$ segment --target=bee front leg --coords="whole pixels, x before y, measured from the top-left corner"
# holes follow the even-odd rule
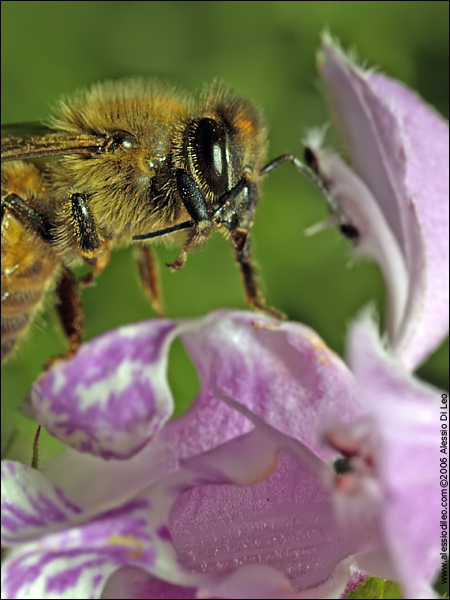
[[[182,201],[189,215],[195,224],[187,240],[181,250],[176,260],[172,263],[167,265],[172,272],[182,269],[185,263],[188,255],[191,250],[202,245],[209,237],[214,226],[208,207],[200,190],[192,177],[183,169],[176,170],[176,178],[178,190]]]
[[[69,346],[67,350],[61,355],[49,359],[45,365],[47,369],[57,362],[71,358],[76,352],[81,345],[84,326],[83,310],[78,285],[74,276],[69,269],[64,268],[55,290],[56,300],[56,309],[63,332],[68,342]]]
[[[158,268],[153,251],[149,246],[137,244],[134,250],[138,271],[140,281],[144,292],[150,302],[153,309],[159,317],[165,317],[165,311],[158,272]]]
[[[85,194],[77,193],[73,193],[70,198],[71,221],[77,247],[78,251],[85,261],[92,266],[92,271],[87,275],[81,279],[81,284],[85,287],[91,287],[95,278],[101,273],[108,263],[110,259],[110,251],[106,242],[100,234],[93,215],[89,206],[88,200]]]
[[[200,246],[210,237],[213,226],[212,221],[208,220],[204,220],[197,223],[186,242],[182,248],[177,258],[174,262],[167,265],[173,273],[174,272],[182,269],[187,259],[188,254],[194,249]]]

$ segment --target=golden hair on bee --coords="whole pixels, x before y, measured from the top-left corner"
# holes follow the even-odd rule
[[[107,265],[114,247],[135,243],[139,273],[144,289],[158,315],[164,312],[151,241],[157,238],[169,242],[182,238],[182,247],[176,260],[170,266],[173,272],[183,267],[190,252],[204,243],[216,229],[230,238],[236,261],[241,271],[246,298],[251,307],[279,318],[282,314],[267,306],[260,291],[250,253],[249,234],[260,194],[263,176],[288,160],[321,186],[314,174],[291,155],[283,155],[266,164],[267,132],[260,112],[253,103],[238,96],[220,83],[207,87],[197,96],[190,96],[158,82],[133,79],[99,84],[60,101],[46,123],[2,126],[2,273],[2,359],[10,356],[18,341],[25,333],[49,290],[54,290],[56,307],[69,344],[65,357],[74,353],[80,344],[83,324],[78,285],[72,273],[73,265],[86,263],[92,268],[80,282],[87,287]]]

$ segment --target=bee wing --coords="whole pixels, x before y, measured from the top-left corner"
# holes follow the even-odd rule
[[[1,126],[1,161],[3,162],[35,158],[73,154],[96,154],[104,145],[106,137],[94,134],[74,133],[55,130],[41,123],[24,123]]]

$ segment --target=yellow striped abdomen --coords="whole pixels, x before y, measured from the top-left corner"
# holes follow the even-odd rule
[[[2,362],[13,352],[19,339],[25,335],[37,313],[41,307],[49,289],[52,288],[60,267],[60,260],[51,245],[47,243],[36,233],[20,222],[10,211],[6,210],[3,219],[1,230],[1,358]]]

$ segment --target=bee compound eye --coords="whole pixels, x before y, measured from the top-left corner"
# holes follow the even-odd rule
[[[212,192],[216,195],[222,195],[227,191],[228,179],[228,170],[226,148],[226,137],[225,132],[221,124],[213,119],[206,118],[198,121],[195,128],[193,138],[193,145],[194,161],[199,174],[204,180]]]

